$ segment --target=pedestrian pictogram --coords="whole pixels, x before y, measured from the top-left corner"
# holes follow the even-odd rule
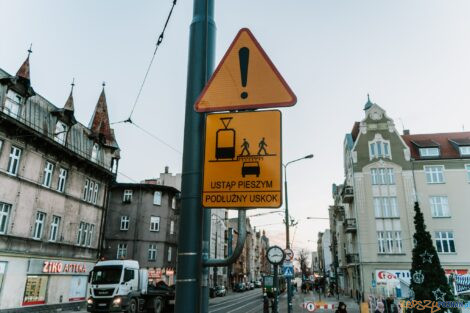
[[[206,119],[206,131],[204,161],[203,206],[210,208],[271,208],[281,206],[281,113],[277,110],[264,111],[215,114],[209,114]]]
[[[249,29],[244,28],[240,30],[212,76],[194,105],[197,112],[210,112],[253,108],[284,107],[291,106],[296,103],[296,96],[284,80]]]
[[[294,269],[293,264],[289,262],[290,263],[285,262],[283,265],[282,270],[283,274],[286,278],[289,277],[294,277]]]

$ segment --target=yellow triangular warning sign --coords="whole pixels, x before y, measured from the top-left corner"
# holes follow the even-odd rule
[[[196,111],[201,112],[222,111],[244,109],[293,106],[296,102],[296,97],[268,57],[249,29],[243,28],[239,32],[226,53],[196,102],[195,107]]]

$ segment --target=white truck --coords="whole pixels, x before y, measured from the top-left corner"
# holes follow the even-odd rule
[[[89,296],[87,300],[87,311],[95,313],[102,312],[123,312],[130,313],[147,312],[162,313],[165,307],[170,301],[174,301],[175,293],[173,287],[168,286],[163,282],[155,284],[149,284],[147,269],[140,269],[138,261],[130,260],[111,260],[98,262],[90,273],[88,283],[88,290]]]

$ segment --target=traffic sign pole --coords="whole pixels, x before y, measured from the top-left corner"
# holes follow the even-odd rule
[[[175,312],[179,313],[194,312],[196,307],[198,311],[201,303],[201,276],[202,262],[201,258],[202,226],[201,188],[202,178],[203,145],[204,115],[194,111],[194,103],[212,73],[214,63],[215,39],[214,0],[194,0],[193,15],[190,31],[186,102],[182,176],[182,193],[181,200],[182,206],[180,218],[180,230],[178,244],[178,249]]]

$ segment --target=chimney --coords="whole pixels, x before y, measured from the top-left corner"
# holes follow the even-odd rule
[[[403,131],[403,135],[410,135],[410,130],[408,129],[404,129]]]
[[[164,173],[167,174],[169,173],[169,166],[165,166],[165,170]]]

